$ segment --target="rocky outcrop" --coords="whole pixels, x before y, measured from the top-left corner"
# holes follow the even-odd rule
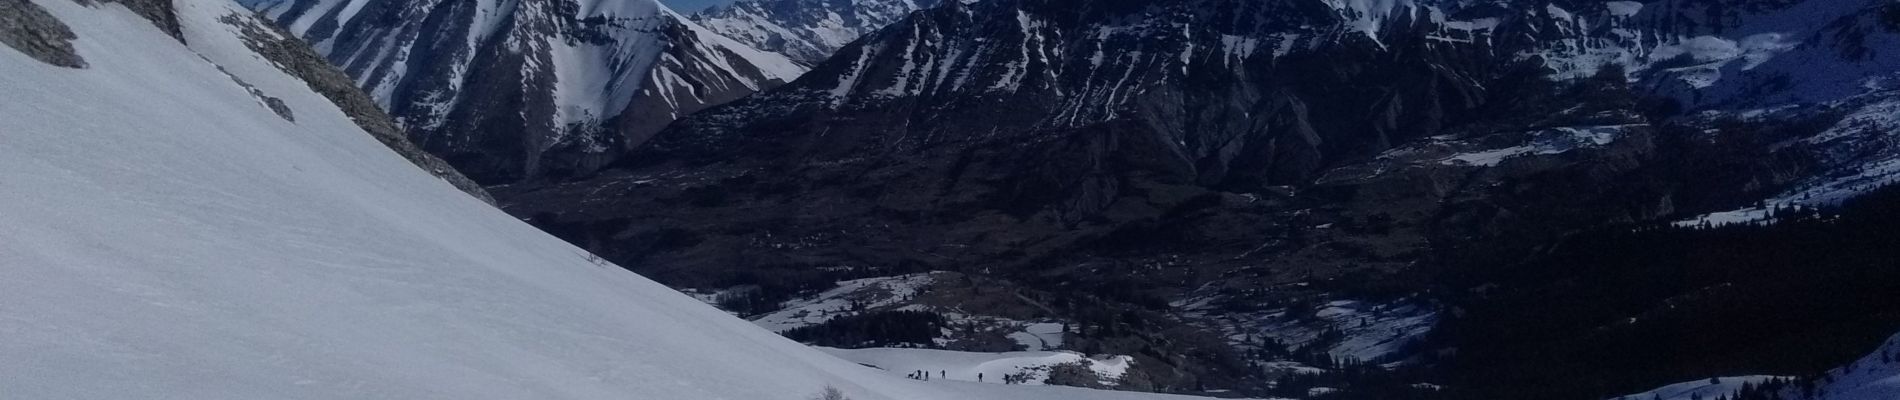
[[[172,0],[97,0],[103,2],[121,4],[152,23],[160,29],[175,38],[183,42],[183,36]],[[83,2],[88,0],[78,0]]]
[[[33,58],[49,64],[71,68],[82,68],[86,66],[84,59],[76,53],[71,44],[72,40],[76,38],[70,28],[39,6],[28,0],[0,0],[0,44],[4,44]]]

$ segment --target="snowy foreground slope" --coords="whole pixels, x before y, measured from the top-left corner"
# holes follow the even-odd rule
[[[612,265],[591,261],[585,253],[511,218],[416,168],[357,128],[333,105],[249,50],[233,31],[250,14],[223,0],[177,0],[177,12],[186,46],[116,2],[87,6],[68,0],[33,0],[70,28],[84,69],[52,66],[0,45],[0,203],[0,357],[0,384],[7,398],[354,399],[803,399],[832,384],[857,399],[1143,399],[1163,396],[1058,388],[913,381],[851,363],[786,340]]]

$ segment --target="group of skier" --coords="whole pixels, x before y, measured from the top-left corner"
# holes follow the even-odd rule
[[[913,372],[907,375],[908,378],[927,381],[931,380],[931,375],[928,371],[920,370],[914,370]],[[941,369],[936,376],[937,379],[945,379],[947,372]],[[983,382],[985,376],[981,373],[977,373],[977,382]]]

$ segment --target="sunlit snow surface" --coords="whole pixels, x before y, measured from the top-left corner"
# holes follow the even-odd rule
[[[0,45],[0,191],[0,376],[1,397],[27,399],[802,399],[832,384],[856,399],[1137,399],[1163,396],[1071,389],[912,381],[867,368],[794,343],[610,264],[590,262],[585,253],[460,193],[383,147],[329,103],[247,50],[217,17],[251,14],[232,3],[210,0],[177,0],[189,49],[119,5],[36,0],[78,33],[74,45],[92,67],[80,70],[51,67]],[[219,70],[220,66],[295,110],[296,123],[279,118]]]

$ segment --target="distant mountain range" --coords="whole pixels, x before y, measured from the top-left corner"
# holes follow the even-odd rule
[[[577,181],[502,189],[512,213],[666,283],[715,291],[733,285],[763,285],[793,292],[842,278],[937,269],[981,273],[1066,301],[1055,312],[1085,325],[1148,327],[1094,331],[1113,353],[1198,354],[1170,361],[1168,385],[1266,386],[1244,363],[1159,338],[1186,326],[1223,338],[1236,354],[1323,349],[1399,362],[1421,350],[1358,353],[1368,340],[1390,350],[1432,335],[1412,331],[1354,334],[1355,321],[1302,323],[1307,334],[1279,342],[1276,319],[1346,301],[1369,321],[1398,323],[1434,318],[1434,298],[1392,297],[1473,290],[1444,280],[1462,266],[1523,264],[1580,232],[1612,225],[1728,223],[1762,218],[1774,208],[1825,206],[1893,182],[1897,70],[1895,6],[1885,1],[1307,1],[1303,2],[993,0],[949,3],[925,10],[843,46],[792,83],[687,117],[662,132],[616,168]]]
[[[406,127],[412,139],[485,185],[582,175],[618,159],[675,118],[790,81],[805,71],[803,67],[775,53],[763,52],[714,33],[651,0],[478,2],[365,0],[257,0],[249,4],[306,40],[352,76]]]
[[[1792,212],[1830,208],[1895,182],[1900,165],[1900,3],[1884,0],[1309,0],[985,1],[833,0],[744,1],[684,17],[647,0],[623,3],[558,0],[459,3],[287,0],[254,4],[337,62],[397,118],[415,142],[491,188],[507,211],[587,250],[672,286],[725,295],[728,307],[758,317],[848,280],[952,270],[970,278],[884,308],[1074,324],[1073,349],[1133,356],[1138,374],[1163,390],[1228,389],[1258,395],[1321,397],[1284,388],[1341,389],[1286,373],[1317,369],[1354,377],[1366,365],[1392,366],[1383,377],[1425,373],[1468,338],[1461,327],[1524,323],[1507,311],[1472,321],[1460,318],[1508,293],[1581,290],[1528,280],[1576,241],[1616,229],[1689,229],[1780,221]],[[1621,318],[1658,314],[1707,288],[1693,286],[1605,300]],[[1562,394],[1598,399],[1656,386],[1663,373],[1631,368],[1623,379]],[[1806,335],[1856,338],[1897,330],[1871,324],[1764,335],[1755,345]],[[1338,395],[1404,399],[1439,392],[1410,383]],[[1596,349],[1604,342],[1559,335],[1567,349]],[[1500,334],[1498,348],[1546,341]]]

